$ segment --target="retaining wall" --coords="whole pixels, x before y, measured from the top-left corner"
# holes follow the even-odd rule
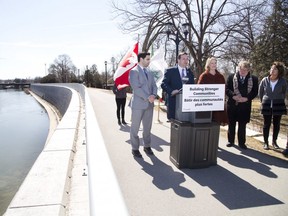
[[[54,85],[44,85],[31,85],[31,90],[35,93],[55,106],[60,112],[63,117],[62,118],[49,141],[41,152],[27,176],[13,199],[4,215],[7,216],[20,216],[27,215],[31,216],[36,215],[65,215],[65,208],[67,204],[69,194],[68,191],[71,174],[72,159],[74,155],[75,149],[76,134],[78,125],[80,109],[80,99],[79,95],[74,89],[62,86]]]

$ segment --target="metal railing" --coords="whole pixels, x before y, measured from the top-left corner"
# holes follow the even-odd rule
[[[86,88],[85,89],[85,108],[86,134],[87,156],[88,174],[89,184],[90,216],[101,215],[129,215],[121,193],[111,162],[109,158],[101,132],[98,124],[96,118],[94,110]]]

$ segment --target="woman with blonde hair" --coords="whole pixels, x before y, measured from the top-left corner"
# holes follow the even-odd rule
[[[205,70],[200,76],[197,83],[200,84],[225,84],[225,79],[223,75],[217,70],[217,60],[215,57],[211,57],[207,59],[205,67]],[[217,122],[222,125],[224,125],[228,124],[228,122],[227,113],[225,109],[224,111],[213,111],[212,114],[212,121]]]

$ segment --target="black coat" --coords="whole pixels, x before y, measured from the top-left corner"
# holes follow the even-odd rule
[[[167,93],[168,101],[168,119],[173,118],[171,119],[175,119],[176,100],[176,96],[171,96],[172,91],[176,89],[180,90],[182,87],[183,86],[181,78],[179,73],[178,66],[176,66],[171,68],[170,68],[165,72],[163,80],[161,84],[161,88]],[[189,69],[187,69],[187,74],[188,82],[187,80],[186,84],[194,84],[194,76],[191,70]]]
[[[226,94],[228,98],[227,105],[228,120],[230,118],[232,118],[228,116],[232,116],[238,121],[247,122],[247,124],[250,120],[251,114],[251,107],[252,101],[258,94],[258,79],[257,77],[252,75],[251,77],[252,77],[253,86],[250,92],[248,94],[248,77],[250,76],[250,72],[245,78],[244,84],[243,85],[240,81],[239,73],[237,71],[238,88],[242,97],[247,97],[248,101],[244,103],[236,103],[236,101],[232,98],[235,94],[234,91],[233,80],[234,74],[232,74],[227,78],[226,87]]]

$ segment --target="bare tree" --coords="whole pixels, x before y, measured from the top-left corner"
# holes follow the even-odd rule
[[[55,75],[59,81],[60,82],[65,82],[63,83],[71,82],[71,75],[75,69],[76,68],[72,62],[72,61],[68,55],[64,54],[60,55],[55,59],[53,64],[51,64],[48,70],[49,72],[50,73]]]
[[[142,51],[147,51],[151,47],[153,43],[157,40],[159,41],[159,37],[162,38],[165,36],[160,34],[163,33],[164,23],[168,20],[167,14],[163,5],[159,0],[154,1],[150,0],[134,0],[129,4],[121,5],[117,4],[114,0],[112,0],[112,7],[114,8],[116,16],[122,17],[121,18],[126,21],[119,25],[120,29],[122,29],[124,33],[136,32],[138,37],[143,38]]]
[[[121,7],[113,1],[113,7],[118,16],[122,17],[126,21],[122,23],[120,27],[125,32],[137,32],[144,38],[142,48],[143,50],[147,50],[156,40],[164,40],[166,32],[166,27],[168,22],[172,22],[172,33],[178,36],[180,40],[187,48],[192,57],[195,71],[196,78],[203,71],[204,59],[203,57],[214,52],[225,43],[231,34],[234,28],[245,19],[237,14],[242,8],[236,5],[234,0],[225,0],[221,1],[211,0],[199,0],[195,1],[191,0],[134,0],[130,5],[126,5]],[[185,36],[180,28],[183,23],[189,23],[189,32],[186,39]],[[209,47],[206,46],[204,51],[204,42],[208,41],[205,45],[209,44]]]
[[[242,9],[237,11],[237,15],[242,21],[237,24],[232,31],[229,38],[223,46],[218,49],[221,58],[232,63],[234,70],[236,70],[236,66],[241,59],[251,60],[251,54],[254,52],[255,48],[256,41],[259,36],[263,30],[264,23],[266,18],[269,6],[269,1],[257,0],[249,0],[243,1],[234,2],[235,7]]]

